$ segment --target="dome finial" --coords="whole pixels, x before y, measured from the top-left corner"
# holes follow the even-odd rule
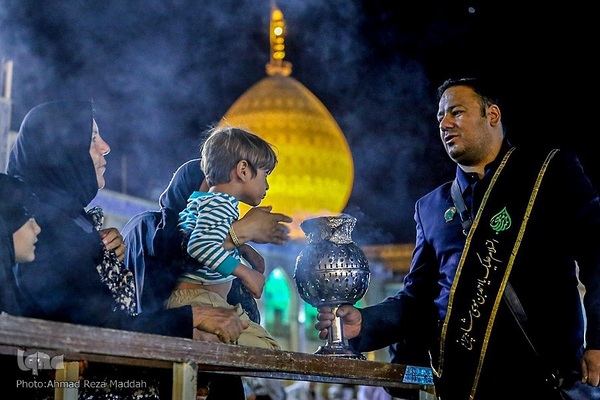
[[[273,0],[271,8],[270,37],[271,54],[270,61],[266,66],[266,71],[269,76],[277,75],[290,76],[292,69],[292,65],[290,62],[284,61],[285,53],[285,46],[284,42],[285,30],[285,23],[282,12],[277,7],[274,0]]]

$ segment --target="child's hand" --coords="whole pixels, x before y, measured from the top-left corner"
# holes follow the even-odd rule
[[[264,275],[261,273],[245,266],[241,264],[234,270],[234,275],[239,278],[244,285],[249,291],[255,299],[259,299],[262,295],[262,294],[266,280]]]
[[[265,270],[265,263],[264,259],[254,248],[247,244],[242,244],[238,249],[241,255],[250,265],[253,269],[259,272],[264,274]]]

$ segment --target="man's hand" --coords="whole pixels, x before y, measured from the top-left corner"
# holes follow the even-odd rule
[[[123,241],[123,238],[118,229],[114,228],[109,228],[100,230],[99,233],[104,244],[107,250],[113,250],[120,261],[123,261],[126,247]]]
[[[261,244],[267,243],[274,244],[283,244],[289,240],[290,228],[284,224],[292,222],[292,218],[283,214],[271,212],[273,206],[258,206],[251,209],[239,220],[234,222],[233,226],[240,243],[245,243],[250,241]]]
[[[235,308],[227,309],[229,308],[206,306],[192,306],[194,328],[196,328],[207,333],[214,334],[222,343],[235,343],[244,329],[248,327],[248,322],[240,319]]]
[[[360,333],[362,325],[362,316],[359,310],[353,306],[349,305],[342,305],[337,310],[337,314],[341,319],[345,339],[351,339],[358,336]],[[330,328],[335,317],[331,307],[322,306],[324,307],[318,308],[317,320],[319,321],[315,324],[315,329],[320,331],[319,336],[322,340],[326,340],[328,337],[329,328]]]
[[[582,382],[597,387],[600,385],[600,350],[595,350],[589,349],[584,352],[582,363]]]

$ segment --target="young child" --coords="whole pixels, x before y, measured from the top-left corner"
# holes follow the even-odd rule
[[[186,272],[181,276],[175,289],[167,301],[167,307],[172,308],[188,305],[208,305],[218,307],[233,307],[226,302],[227,295],[236,276],[245,285],[255,298],[260,298],[265,284],[265,278],[263,274],[243,264],[237,246],[237,237],[231,224],[240,217],[238,206],[240,201],[251,206],[258,206],[269,188],[267,177],[277,165],[277,157],[271,145],[254,134],[239,128],[231,127],[217,127],[208,131],[208,136],[202,147],[201,167],[205,175],[209,188],[208,192],[195,191],[189,198],[187,206],[179,215],[179,228],[183,234],[183,246],[187,254],[192,260],[193,269],[186,268]],[[243,331],[236,344],[247,346],[275,349],[280,349],[279,343],[259,324],[251,321],[241,307],[237,305],[238,312],[241,318],[249,322],[249,327]],[[228,233],[236,247],[228,250],[223,246]]]
[[[15,263],[26,263],[35,260],[35,244],[37,240],[37,236],[41,231],[31,212],[33,205],[33,197],[22,180],[0,173],[0,310],[12,314],[19,315],[20,310],[16,283],[12,270]]]

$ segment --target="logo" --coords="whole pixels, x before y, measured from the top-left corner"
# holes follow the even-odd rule
[[[490,227],[497,233],[508,230],[511,226],[512,222],[507,210],[505,206],[503,209],[491,218],[490,223]]]
[[[447,209],[444,214],[444,218],[446,223],[451,222],[454,218],[455,214],[457,213],[457,209],[455,207],[451,207]]]
[[[51,357],[47,354],[43,352],[36,352],[25,357],[25,352],[19,349],[17,352],[17,363],[20,370],[25,371],[31,370],[34,375],[38,375],[39,370],[60,369],[64,369],[64,355]]]

